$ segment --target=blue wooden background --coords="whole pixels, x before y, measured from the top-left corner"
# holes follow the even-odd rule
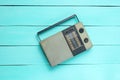
[[[0,0],[0,80],[120,80],[120,0],[66,0]],[[93,48],[67,61],[66,61],[54,68],[51,68],[48,63],[42,51],[36,38],[36,33],[40,30],[41,30],[58,21],[69,16],[73,14],[77,14],[79,18],[83,23],[93,43]],[[67,25],[62,25],[59,27],[64,27]]]

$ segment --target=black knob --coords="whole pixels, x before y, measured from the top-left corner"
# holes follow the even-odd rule
[[[81,27],[79,30],[80,33],[83,33],[84,31],[83,27],[82,29]]]
[[[84,41],[86,43],[89,41],[88,38],[85,38]]]

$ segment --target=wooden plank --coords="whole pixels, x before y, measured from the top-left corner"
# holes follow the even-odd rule
[[[48,67],[48,65],[27,66],[0,66],[0,73],[1,71],[0,76],[1,80],[56,80],[60,79],[65,80],[69,79],[70,80],[91,80],[89,79],[96,80],[119,80],[120,78],[119,73],[120,75],[120,64],[113,64],[115,65],[109,64],[111,65],[72,65],[70,66],[66,65],[58,66],[52,69],[53,68]]]
[[[50,25],[56,22],[69,16],[73,14],[77,14],[79,19],[86,25],[120,25],[119,20],[120,22],[120,7],[48,7],[50,6],[41,7],[37,6],[39,7],[28,6],[30,7],[21,6],[23,7],[10,6],[12,7],[8,6],[2,6],[4,7],[0,7],[0,25]]]
[[[41,30],[47,27],[45,26],[40,26],[42,27],[38,26],[37,27],[31,26],[27,27],[23,26],[12,26],[10,27],[0,27],[0,34],[1,38],[0,41],[0,45],[39,45],[39,42],[36,36],[36,33]],[[110,27],[104,26],[96,26],[92,27],[86,26],[85,27],[94,45],[119,45],[120,43],[120,36],[119,38],[120,27],[116,27],[114,26]],[[63,29],[67,28],[67,26],[59,26],[55,28],[55,30],[54,28],[52,32],[50,29],[50,32],[45,35],[45,34],[42,36],[46,37],[51,34],[61,31]]]
[[[26,65],[43,64],[48,64],[48,62],[45,56],[44,55],[44,54],[39,46],[1,46],[0,49],[0,65]],[[119,55],[120,51],[120,46],[93,46],[93,48],[80,54],[75,57],[68,60],[61,64],[86,64],[84,65],[91,64],[113,64],[120,63],[120,57],[119,59],[120,53]]]
[[[62,1],[56,0],[58,1],[54,0],[49,1],[47,0],[31,0],[33,1],[29,0],[18,0],[20,1],[12,0],[1,0],[0,5],[119,5],[120,3],[120,1],[118,0],[78,0],[74,1],[70,0],[72,1],[68,0],[60,0]]]

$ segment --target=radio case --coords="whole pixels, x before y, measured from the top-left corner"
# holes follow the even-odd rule
[[[62,62],[68,59],[77,55],[78,54],[79,54],[84,51],[91,48],[92,47],[92,43],[89,38],[87,33],[82,23],[78,21],[77,23],[64,30],[62,30],[62,31],[55,34],[45,39],[40,41],[40,44],[48,60],[52,67],[53,66],[54,66],[61,63]],[[73,15],[69,17],[53,25],[49,27],[45,30],[46,29],[42,30],[44,31],[38,32],[38,36],[41,32],[43,32],[49,29],[54,27],[55,26],[59,25],[60,23],[64,23],[63,22],[72,18],[75,17],[78,19],[76,15]]]

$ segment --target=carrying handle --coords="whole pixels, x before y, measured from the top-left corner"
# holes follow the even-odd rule
[[[39,36],[41,34],[44,32],[57,26],[60,24],[61,24],[73,18],[76,18],[79,23],[79,20],[76,14],[73,14],[73,15],[66,18],[50,26],[38,32],[37,31],[37,36],[40,42],[41,40]]]

